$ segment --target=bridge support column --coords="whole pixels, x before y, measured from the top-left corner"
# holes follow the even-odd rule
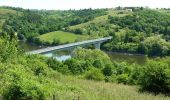
[[[94,45],[96,49],[100,49],[100,44],[102,43],[98,42],[94,44]]]

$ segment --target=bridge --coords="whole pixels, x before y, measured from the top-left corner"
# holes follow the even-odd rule
[[[90,40],[88,40],[80,42],[73,43],[61,45],[57,46],[49,47],[41,49],[35,50],[28,52],[26,53],[29,54],[39,54],[46,53],[52,51],[65,49],[69,49],[74,48],[78,46],[83,46],[87,45],[92,44],[96,47],[94,48],[100,49],[100,44],[107,41],[112,39],[112,37],[105,37],[103,38],[96,39]]]

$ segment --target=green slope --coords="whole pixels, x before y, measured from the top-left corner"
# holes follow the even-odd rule
[[[19,12],[11,9],[0,7],[0,32],[2,29],[3,24],[5,21],[9,16],[9,15],[22,14]]]
[[[86,80],[82,80],[75,78],[74,78],[71,76],[62,76],[60,82],[64,85],[74,86],[79,88],[79,91],[81,90],[81,92],[76,92],[75,91],[72,93],[58,95],[55,97],[58,99],[59,97],[59,100],[67,100],[68,98],[71,99],[78,100],[79,97],[79,100],[169,100],[170,98],[162,95],[156,95],[156,96],[152,94],[146,93],[140,93],[138,90],[138,86],[130,86],[121,84],[109,83],[101,82]],[[57,97],[58,96],[58,98]]]
[[[74,33],[59,31],[54,31],[56,32],[51,32],[38,36],[38,38],[39,38],[41,42],[46,42],[51,43],[55,40],[59,40],[61,44],[66,43],[71,43],[76,41],[80,41],[88,38],[88,36],[74,34]]]
[[[107,11],[107,15],[100,16],[95,18],[94,20],[86,22],[87,23],[77,24],[79,25],[70,26],[69,29],[74,30],[74,29],[88,27],[88,25],[96,23],[94,24],[104,24],[108,22],[108,16],[117,16],[122,17],[130,14],[133,12],[123,11],[122,9],[122,11],[111,9]]]

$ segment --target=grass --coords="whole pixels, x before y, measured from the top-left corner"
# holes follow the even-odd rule
[[[17,14],[17,11],[11,9],[1,8],[0,9],[0,15],[11,14]]]
[[[79,87],[80,92],[70,92],[62,94],[56,96],[57,100],[92,100],[170,100],[170,97],[166,97],[166,96],[159,94],[161,95],[155,95],[148,93],[142,93],[138,92],[138,86],[132,86],[120,84],[112,83],[99,82],[95,81],[86,80],[78,79],[74,77],[68,76],[62,76],[62,78],[60,78],[60,82],[63,84],[69,85],[72,86]]]
[[[5,19],[0,19],[0,33],[2,31],[2,27],[4,22],[5,22]]]
[[[56,39],[59,40],[61,44],[67,43],[71,43],[77,41],[85,40],[88,36],[82,35],[78,35],[73,33],[60,31],[57,31],[48,33],[38,36],[38,38],[41,40],[39,41],[51,43]]]

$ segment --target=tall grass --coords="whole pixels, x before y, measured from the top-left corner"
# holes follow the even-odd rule
[[[137,90],[139,90],[138,88],[140,87],[136,86],[132,86],[120,84],[112,83],[108,83],[95,81],[85,80],[74,78],[70,76],[71,77],[64,76],[63,75],[61,79],[60,77],[60,82],[64,84],[68,84],[71,86],[75,86],[80,88],[81,92],[71,92],[67,94],[67,92],[64,94],[56,94],[55,98],[58,98],[55,100],[170,100],[170,97],[167,97],[163,95],[159,94],[160,95],[156,95],[149,93],[142,93]]]

